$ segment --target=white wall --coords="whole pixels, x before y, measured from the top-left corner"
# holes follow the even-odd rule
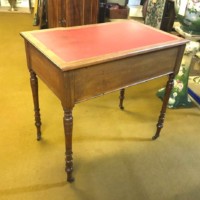
[[[125,5],[125,1],[127,0],[107,0],[108,3],[117,3],[121,5]]]
[[[129,1],[128,5],[132,6],[136,5],[140,5],[140,0],[129,0]]]
[[[124,5],[125,4],[125,0],[109,0],[106,2],[111,3],[117,3],[121,5]],[[133,5],[140,5],[140,0],[129,0],[128,3],[128,5],[132,6]]]

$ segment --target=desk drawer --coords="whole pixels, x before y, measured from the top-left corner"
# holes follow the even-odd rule
[[[160,51],[152,52],[127,58],[122,59],[96,65],[92,67],[83,68],[75,70],[74,76],[75,92],[75,102],[81,101],[96,96],[101,95],[105,93],[114,91],[121,88],[126,87],[145,81],[168,74],[173,73],[175,65],[178,52],[178,47],[174,47],[169,49]]]

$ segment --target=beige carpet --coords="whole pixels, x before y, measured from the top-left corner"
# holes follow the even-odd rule
[[[23,41],[19,34],[20,31],[35,29],[32,25],[33,20],[31,14],[0,13],[0,137],[0,200],[133,200],[200,200],[200,113],[197,107],[188,109],[168,110],[165,125],[161,133],[161,137],[156,141],[149,141],[156,129],[157,118],[161,107],[161,101],[155,96],[155,92],[165,84],[165,77],[157,80],[126,89],[125,111],[118,110],[118,93],[114,93],[76,105],[74,112],[74,135],[73,142],[75,182],[71,184],[67,183],[64,168],[64,134],[62,122],[63,113],[60,103],[47,87],[40,82],[40,95],[43,139],[40,143],[36,141],[36,132],[34,124],[32,98],[29,83],[29,76],[27,68]]]

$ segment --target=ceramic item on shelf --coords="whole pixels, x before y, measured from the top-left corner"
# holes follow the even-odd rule
[[[184,56],[179,72],[176,76],[174,80],[174,85],[172,90],[170,96],[168,103],[168,108],[172,108],[187,107],[187,108],[192,106],[192,104],[191,100],[188,95],[188,85],[189,67],[190,63],[188,63],[188,59],[190,62],[191,58],[191,56],[189,53],[188,55],[184,55]],[[165,92],[165,88],[161,88],[163,89],[158,90],[157,95],[159,98],[163,100]]]
[[[200,49],[200,45],[198,41],[200,37],[200,0],[174,0],[175,4],[175,7],[177,18],[181,25],[180,27],[175,27],[175,30],[181,35],[186,38],[190,40],[186,46],[184,54],[179,72],[176,76],[174,80],[174,86],[172,90],[168,104],[169,109],[170,108],[187,107],[191,107],[192,105],[191,101],[188,95],[188,81],[191,63],[194,56],[199,50]],[[165,93],[165,89],[163,88],[158,91],[157,96],[162,99],[163,99],[164,93]]]
[[[194,35],[200,35],[200,0],[175,0],[175,7],[178,21],[181,23],[181,27],[183,30],[184,31]]]
[[[181,64],[180,69],[174,80],[174,86],[171,92],[170,97],[168,103],[168,108],[172,108],[187,107],[187,108],[192,106],[192,102],[188,95],[188,81],[189,77],[190,67],[192,60],[192,58],[199,49],[199,44],[198,42],[190,41],[191,42],[187,43],[184,54]],[[161,88],[157,93],[157,96],[161,99],[163,99],[165,92],[165,88]]]

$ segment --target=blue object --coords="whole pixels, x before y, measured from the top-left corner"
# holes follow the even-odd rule
[[[199,104],[200,104],[200,96],[195,93],[192,89],[188,88],[188,92],[191,97]]]

